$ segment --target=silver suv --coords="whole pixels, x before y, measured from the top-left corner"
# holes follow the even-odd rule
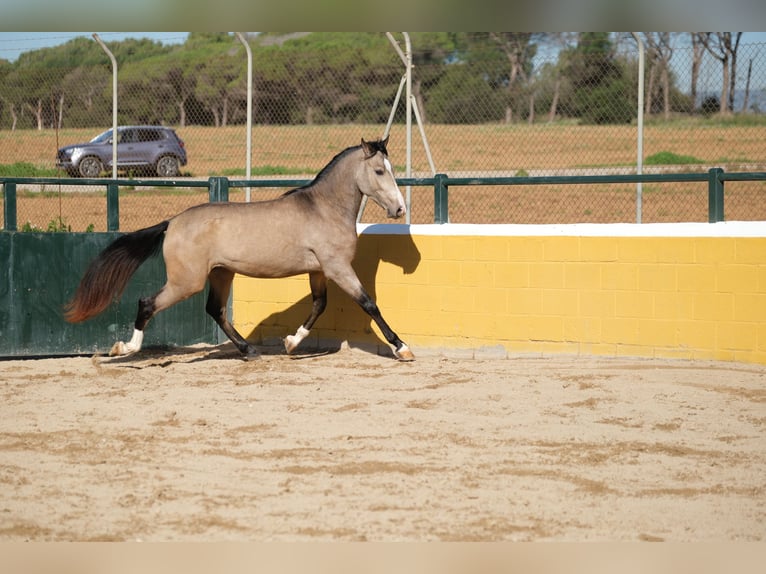
[[[140,173],[147,173],[161,177],[176,177],[180,172],[180,167],[187,164],[187,156],[184,143],[172,128],[162,126],[141,125],[118,127],[117,160],[117,169],[124,171],[134,169]],[[103,171],[112,169],[112,129],[98,135],[89,142],[61,147],[57,153],[57,167],[64,169],[72,177],[97,178]]]

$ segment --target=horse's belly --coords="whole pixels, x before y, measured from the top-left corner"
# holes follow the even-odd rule
[[[228,261],[223,261],[218,264],[243,275],[259,278],[274,278],[287,277],[319,270],[321,266],[312,252],[294,253],[287,254],[273,253],[266,255],[262,253],[258,256],[250,256],[238,258],[233,258]]]

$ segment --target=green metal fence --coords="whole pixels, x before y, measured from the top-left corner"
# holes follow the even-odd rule
[[[711,168],[707,172],[683,173],[564,176],[512,177],[453,177],[443,174],[422,178],[397,178],[400,187],[433,187],[434,224],[449,223],[449,187],[494,186],[588,185],[623,184],[637,184],[636,199],[636,222],[641,223],[642,194],[640,186],[645,183],[675,183],[684,182],[706,184],[708,191],[708,222],[724,221],[725,182],[743,182],[766,181],[766,172],[726,172],[721,168]],[[275,179],[239,180],[222,177],[211,177],[207,181],[199,180],[180,181],[175,180],[95,179],[50,178],[20,178],[0,177],[0,183],[3,189],[4,231],[16,231],[18,225],[16,215],[16,190],[19,185],[65,186],[82,185],[104,186],[106,190],[106,203],[107,231],[119,231],[119,187],[171,187],[208,188],[209,201],[228,201],[230,188],[294,188],[310,183],[305,179]]]

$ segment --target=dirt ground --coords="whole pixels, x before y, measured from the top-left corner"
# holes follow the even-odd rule
[[[75,357],[0,361],[0,541],[193,541],[210,540],[299,541],[317,540],[370,541],[763,541],[766,537],[766,367],[723,362],[523,355],[499,360],[422,353],[414,363],[401,363],[357,349],[293,357],[267,350],[259,360],[244,362],[229,345],[143,351],[129,358]]]

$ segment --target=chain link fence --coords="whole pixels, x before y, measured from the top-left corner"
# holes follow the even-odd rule
[[[639,54],[637,39],[628,34],[411,33],[412,84],[411,176],[428,178],[434,172],[457,176],[517,176],[627,174],[638,171],[639,115],[643,124],[641,165],[644,173],[707,171],[712,166],[731,171],[766,171],[766,44],[726,44],[726,34],[646,33],[640,36],[644,48],[643,107],[638,114]],[[310,179],[343,148],[383,135],[391,118],[389,152],[398,176],[404,176],[407,168],[406,89],[396,101],[405,72],[406,38],[400,34],[353,33],[263,34],[247,38],[253,54],[251,179]],[[178,179],[245,178],[247,129],[247,61],[245,47],[231,34],[192,33],[180,46],[164,46],[144,39],[108,43],[118,62],[118,124],[159,124],[173,127],[184,142],[189,158]],[[81,38],[61,47],[22,55],[16,63],[0,61],[0,163],[3,175],[65,177],[55,166],[58,147],[88,140],[111,126],[112,74],[108,57],[93,40]],[[500,186],[450,187],[450,222],[458,223],[636,222],[636,184],[610,185]],[[19,228],[84,231],[106,229],[104,187],[36,185],[20,187],[17,202]],[[206,190],[179,186],[175,188],[120,187],[120,229],[141,228],[208,199]],[[707,187],[699,183],[643,184],[642,222],[707,221]],[[726,186],[727,220],[766,220],[766,182],[735,182]],[[433,189],[412,187],[412,223],[433,222]],[[285,188],[252,188],[252,201],[277,197]],[[385,221],[384,212],[370,203],[362,221]],[[230,200],[245,201],[245,190],[231,188]]]

